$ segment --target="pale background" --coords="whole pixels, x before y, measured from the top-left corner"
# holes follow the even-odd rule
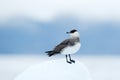
[[[80,37],[82,46],[79,52],[73,57],[77,59],[85,64],[88,68],[93,78],[93,80],[119,80],[120,68],[119,70],[120,64],[120,46],[119,48],[120,42],[119,44],[120,38],[119,36],[120,32],[120,1],[118,0],[81,0],[83,1],[77,0],[59,0],[61,1],[55,0],[0,0],[0,80],[12,80],[12,79],[23,71],[28,67],[37,63],[56,58],[64,58],[64,56],[56,56],[52,58],[48,58],[44,52],[53,48],[56,44],[60,42],[64,39],[70,37],[65,33],[68,31],[75,28],[76,29],[80,32]]]

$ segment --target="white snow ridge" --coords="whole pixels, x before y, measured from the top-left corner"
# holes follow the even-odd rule
[[[30,67],[22,73],[15,78],[14,80],[91,80],[90,74],[89,73],[86,67],[80,62],[76,60],[76,63],[70,64],[66,63],[64,59],[60,59],[58,60],[54,60],[48,61],[41,63],[38,64]]]

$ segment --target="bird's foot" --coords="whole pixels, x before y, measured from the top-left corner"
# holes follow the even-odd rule
[[[67,63],[71,64],[72,62],[71,61],[67,61]]]
[[[75,60],[69,60],[74,63],[75,63]]]

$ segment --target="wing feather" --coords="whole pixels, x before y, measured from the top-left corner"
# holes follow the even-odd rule
[[[61,49],[63,49],[69,45],[70,41],[71,40],[67,39],[65,40],[55,47],[53,51],[59,53],[63,50]]]

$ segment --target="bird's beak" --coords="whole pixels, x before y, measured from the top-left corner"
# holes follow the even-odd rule
[[[70,32],[66,32],[66,34],[70,34]]]

